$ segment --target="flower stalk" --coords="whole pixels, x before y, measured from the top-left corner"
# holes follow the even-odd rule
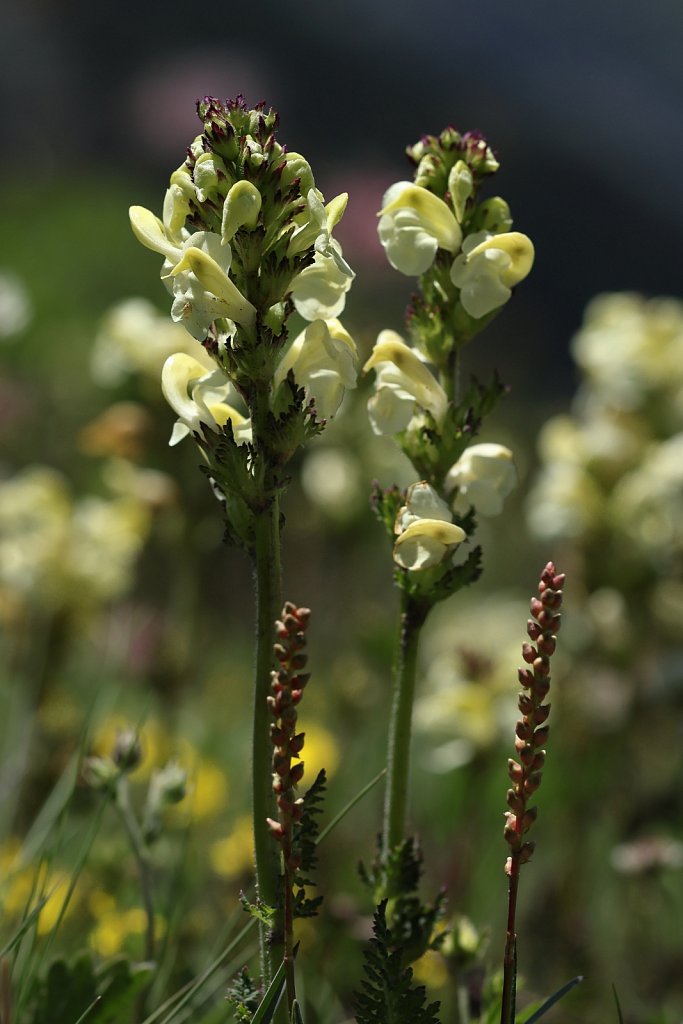
[[[301,671],[306,666],[305,635],[311,611],[288,602],[284,606],[281,617],[275,624],[276,642],[273,649],[279,668],[271,673],[272,693],[268,698],[267,707],[273,720],[269,730],[272,747],[272,790],[276,796],[278,819],[268,817],[265,822],[270,834],[280,847],[282,864],[283,888],[283,957],[287,997],[290,1015],[296,999],[294,968],[294,883],[303,858],[295,840],[295,827],[303,819],[304,799],[295,795],[304,773],[304,763],[299,760],[304,744],[304,733],[297,733],[297,708],[309,676]]]
[[[428,612],[428,606],[418,601],[406,591],[402,591],[392,704],[390,716],[387,757],[387,771],[382,836],[382,853],[386,859],[392,850],[402,842],[405,836],[411,747],[412,715],[414,701],[419,641],[422,627]]]
[[[530,607],[533,618],[528,621],[527,632],[532,643],[523,643],[522,655],[527,667],[519,670],[518,677],[523,690],[519,695],[518,704],[521,716],[516,725],[515,747],[517,758],[508,760],[508,774],[512,784],[507,793],[508,810],[505,814],[504,838],[510,850],[505,867],[508,878],[508,902],[501,1015],[501,1024],[514,1024],[517,955],[516,916],[520,868],[529,861],[534,851],[535,843],[525,838],[537,818],[537,808],[528,804],[541,784],[546,755],[545,746],[550,731],[547,723],[551,704],[545,703],[550,687],[550,659],[556,648],[556,636],[561,624],[560,612],[565,574],[558,574],[553,563],[549,562],[541,574],[537,597],[532,598]]]

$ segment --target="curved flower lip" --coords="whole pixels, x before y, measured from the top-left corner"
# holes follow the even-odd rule
[[[296,228],[290,238],[287,250],[287,256],[291,257],[311,246],[322,255],[328,255],[337,258],[330,246],[332,230],[342,217],[348,201],[348,193],[341,193],[324,206],[319,194],[314,189],[310,189],[307,195],[307,202],[308,220]],[[344,265],[339,268],[348,267],[343,260]],[[349,267],[347,272],[352,273]]]
[[[163,366],[161,379],[162,391],[168,403],[178,415],[179,419],[174,428],[169,444],[174,445],[194,431],[202,435],[204,427],[216,431],[230,421],[233,427],[237,441],[249,440],[251,436],[251,424],[248,418],[228,404],[225,399],[229,390],[229,383],[221,370],[208,371],[198,360],[186,353],[178,352],[169,357]]]
[[[143,246],[162,255],[174,265],[181,256],[181,249],[169,239],[164,225],[160,219],[150,211],[140,206],[130,206],[129,211],[129,216],[132,229],[135,236]]]
[[[380,217],[395,213],[403,209],[411,209],[417,214],[423,226],[436,240],[439,247],[454,253],[459,250],[462,240],[462,232],[454,214],[445,202],[427,189],[408,182],[399,182],[388,190],[384,198],[389,200],[378,213]]]
[[[519,232],[508,232],[491,236],[478,244],[467,253],[467,263],[481,253],[491,250],[498,250],[504,252],[510,259],[510,265],[500,273],[500,280],[506,287],[511,287],[522,281],[529,273],[533,265],[535,253],[533,244],[527,236]]]
[[[250,326],[255,322],[256,311],[254,306],[245,298],[227,274],[211,256],[194,246],[189,246],[184,252],[181,259],[171,271],[169,276],[174,277],[185,271],[190,271],[195,274],[201,285],[225,304],[225,315],[236,322]]]
[[[363,373],[382,363],[392,363],[406,376],[406,384],[410,386],[416,400],[420,405],[431,413],[438,425],[442,422],[446,412],[448,400],[445,392],[426,365],[418,357],[415,353],[400,337],[395,331],[385,330],[380,333],[370,357],[363,367]]]
[[[433,540],[447,548],[461,543],[467,538],[463,529],[455,524],[435,519],[419,519],[410,524],[398,537],[393,547],[398,548],[407,541],[423,538]]]

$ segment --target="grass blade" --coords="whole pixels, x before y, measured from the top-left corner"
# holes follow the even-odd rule
[[[383,778],[386,773],[386,768],[383,768],[380,772],[363,787],[345,806],[320,833],[317,842],[318,846],[326,837],[367,793]]]
[[[582,976],[577,976],[569,981],[543,1002],[541,1006],[529,1017],[525,1018],[523,1014],[517,1018],[517,1024],[535,1024],[556,1003],[581,982],[584,980]]]

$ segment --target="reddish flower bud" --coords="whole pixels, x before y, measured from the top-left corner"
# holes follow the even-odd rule
[[[519,668],[518,671],[518,680],[520,684],[527,689],[531,688],[534,683],[534,678],[532,670]]]
[[[267,817],[266,821],[271,834],[276,840],[280,841],[284,834],[284,829],[281,823]]]
[[[305,733],[303,732],[294,736],[290,739],[289,748],[292,755],[296,755],[303,749],[305,738]]]
[[[537,725],[543,724],[547,719],[551,709],[551,704],[541,705],[536,707],[534,714],[534,718]]]
[[[527,643],[523,643],[522,648],[522,656],[525,662],[529,664],[533,664],[538,655],[537,651],[531,644]]]
[[[517,723],[515,731],[518,738],[526,743],[531,740],[534,735],[534,727],[524,720],[522,720]]]
[[[507,803],[513,812],[518,815],[524,813],[524,801],[520,795],[513,789],[509,789],[506,795]]]
[[[524,781],[523,786],[524,792],[526,796],[532,795],[540,787],[542,780],[542,775],[540,771],[535,772],[531,772]]]
[[[546,758],[546,752],[543,750],[538,750],[535,754],[529,766],[532,771],[540,771],[544,766]]]
[[[535,841],[528,841],[523,843],[519,851],[519,863],[520,865],[528,862],[531,858],[535,849]]]
[[[519,694],[518,703],[519,710],[525,715],[530,715],[535,709],[534,701],[529,695],[523,693]]]
[[[523,832],[528,831],[533,825],[537,818],[538,811],[536,807],[528,808],[521,819],[521,828]]]
[[[552,635],[542,634],[538,639],[538,646],[539,652],[549,657],[555,652],[556,646],[556,638]]]
[[[533,745],[536,747],[542,747],[547,743],[550,727],[547,725],[543,725],[536,729],[533,734]]]

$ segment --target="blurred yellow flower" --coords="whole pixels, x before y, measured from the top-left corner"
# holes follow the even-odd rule
[[[334,737],[326,728],[315,722],[309,723],[303,717],[302,728],[305,733],[305,741],[301,756],[305,766],[304,789],[311,785],[321,769],[325,768],[328,778],[333,774],[338,765],[340,756],[338,744]]]
[[[237,818],[232,830],[226,838],[213,842],[209,849],[209,858],[214,871],[222,878],[231,879],[238,877],[251,869],[253,865],[253,839],[252,820],[248,814]]]
[[[113,909],[104,912],[88,937],[88,943],[99,955],[105,958],[113,956],[122,950],[128,938],[132,936],[141,936],[145,933],[147,925],[147,916],[142,908],[131,908],[120,911]],[[157,914],[154,924],[156,937],[160,937],[165,931],[166,923],[164,919]]]
[[[73,909],[77,899],[77,888],[70,894],[68,903],[65,907],[71,876],[62,869],[49,869],[45,863],[21,867],[19,859],[20,849],[16,840],[11,840],[0,852],[0,866],[5,884],[0,894],[0,905],[4,914],[9,918],[27,915],[45,899],[36,921],[36,930],[39,935],[49,934],[54,928],[62,915],[67,916]]]
[[[448,972],[442,956],[437,951],[429,950],[412,964],[414,980],[433,989],[437,989],[446,985],[448,981]]]

